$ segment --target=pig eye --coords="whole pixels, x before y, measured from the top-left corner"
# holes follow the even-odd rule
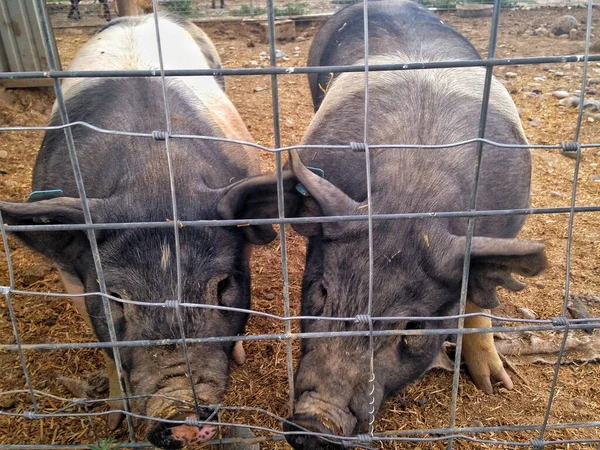
[[[409,346],[409,341],[412,337],[413,339],[418,336],[402,336],[398,345],[398,350],[401,351],[406,350]],[[412,330],[421,329],[423,328],[423,324],[421,322],[417,321],[410,321],[405,325],[405,330]]]
[[[217,295],[219,304],[223,304],[223,297],[224,293],[228,290],[231,285],[231,282],[230,277],[225,277],[225,278],[219,281],[217,285]]]
[[[323,284],[321,284],[320,291],[323,298],[326,299],[328,294],[328,292],[326,288]]]

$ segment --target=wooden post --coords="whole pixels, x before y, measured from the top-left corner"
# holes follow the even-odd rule
[[[118,12],[119,16],[134,16],[139,14],[139,9],[136,0],[117,0],[117,4]]]

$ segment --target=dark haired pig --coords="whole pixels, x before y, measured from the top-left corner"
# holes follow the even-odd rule
[[[173,220],[173,214],[165,143],[148,138],[102,134],[78,125],[72,130],[93,222],[132,222]],[[181,346],[121,348],[122,368],[130,396],[142,396],[132,402],[133,413],[183,421],[188,415],[203,421],[212,415],[210,408],[202,408],[198,417],[189,403],[193,401],[192,382],[200,404],[213,405],[221,402],[226,387],[233,342],[189,346],[193,378],[188,378]],[[137,229],[96,231],[96,236],[108,291],[112,296],[144,302],[159,302],[176,298],[177,286],[174,233],[172,228]],[[182,283],[182,300],[191,303],[250,308],[249,243],[238,229],[185,227],[180,230]],[[240,180],[259,174],[259,153],[250,147],[208,140],[170,139],[179,216],[180,220],[219,219],[217,207],[223,196]],[[167,129],[161,78],[68,78],[62,84],[71,121],[85,121],[101,128],[145,133]],[[84,223],[82,208],[71,167],[63,129],[46,132],[33,172],[33,191],[63,190],[61,197],[25,203],[0,202],[3,220],[12,225]],[[173,132],[252,140],[237,111],[225,95],[222,80],[205,77],[167,77],[167,93]],[[153,16],[117,19],[92,38],[78,53],[70,70],[159,69],[158,51]],[[38,231],[16,233],[25,244],[55,261],[69,294],[96,293],[100,289],[85,231]],[[159,17],[165,69],[221,68],[215,46],[198,27],[173,16]],[[117,336],[120,341],[174,339],[182,337],[173,308],[137,306],[110,300]],[[243,332],[248,315],[210,309],[182,308],[186,337],[235,336]],[[157,446],[170,449],[205,441],[215,435],[215,426],[169,426],[151,420],[146,424],[149,441]],[[73,299],[78,310],[87,317],[100,341],[110,340],[101,296]],[[111,350],[107,351],[111,397],[121,397]],[[122,418],[117,411],[109,417],[110,428],[116,428]],[[50,125],[62,124],[55,106]],[[113,409],[122,409],[122,401],[112,401]],[[269,229],[266,233],[271,239],[275,234]]]
[[[373,316],[446,316],[458,313],[468,219],[467,218],[374,221]],[[370,144],[448,144],[477,137],[485,74],[484,68],[460,68],[369,73]],[[366,337],[304,339],[295,383],[297,404],[291,421],[308,430],[347,436],[367,430],[369,419],[369,341]],[[372,211],[376,214],[468,210],[474,185],[476,161],[476,143],[445,149],[384,149],[371,151]],[[302,315],[351,317],[368,312],[369,258],[367,221],[295,226],[296,230],[309,237],[302,293]],[[290,213],[297,215],[367,215],[365,152],[358,150],[303,150],[292,154],[292,170],[285,174],[286,201]],[[406,1],[369,3],[370,64],[479,59],[479,54],[466,39],[425,9]],[[467,307],[468,312],[486,311],[498,305],[495,292],[499,285],[514,291],[525,287],[511,275],[535,276],[546,264],[543,243],[515,239],[524,222],[523,216],[496,216],[477,219],[473,241]],[[346,73],[335,76],[311,74],[309,78],[316,114],[303,140],[305,144],[340,145],[363,141],[364,105],[364,73]],[[422,375],[436,357],[446,336],[440,335],[379,337],[374,340],[375,374],[375,413],[385,399]],[[525,149],[484,146],[477,209],[491,210],[527,207],[530,189],[530,152]],[[309,51],[309,66],[359,65],[363,63],[363,9],[360,3],[338,12],[320,28]],[[513,386],[498,356],[490,334],[469,334],[464,337],[464,355],[472,378],[480,388],[492,393],[492,381],[502,381],[509,388]],[[493,79],[485,138],[514,145],[527,144],[515,106],[503,85]],[[267,189],[268,179],[261,184],[251,179],[232,190],[220,205],[227,205],[224,216],[235,217],[241,213],[265,217],[272,204],[244,201]],[[457,320],[415,321],[400,320],[393,322],[375,322],[375,329],[428,329],[454,327]],[[302,323],[303,332],[367,330],[365,323],[307,320]],[[288,441],[296,449],[326,449],[334,445],[314,437],[288,435]],[[490,327],[489,319],[466,319],[467,327]],[[306,165],[324,170],[324,179],[307,169]],[[302,196],[296,187],[299,181],[310,195]],[[285,424],[285,431],[296,431],[296,427]]]

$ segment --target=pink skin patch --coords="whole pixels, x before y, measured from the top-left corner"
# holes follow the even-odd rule
[[[199,427],[184,425],[171,428],[172,436],[179,441],[184,447],[201,445],[214,437],[217,431],[217,427],[210,425],[203,425]]]

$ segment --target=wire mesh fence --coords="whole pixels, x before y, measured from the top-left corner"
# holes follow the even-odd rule
[[[78,71],[58,70],[59,58],[52,44],[52,29],[44,14],[40,14],[50,71],[1,73],[0,78],[53,78],[60,126],[5,126],[0,129],[4,134],[34,131],[62,131],[74,173],[75,184],[83,207],[79,223],[71,224],[7,224],[0,220],[9,283],[1,288],[14,341],[2,343],[2,351],[18,355],[26,389],[0,392],[0,398],[26,394],[28,400],[20,412],[0,409],[0,416],[36,421],[81,418],[81,427],[90,428],[100,442],[94,417],[120,413],[126,418],[128,434],[125,440],[113,444],[132,449],[151,445],[137,440],[134,429],[139,420],[176,426],[226,426],[248,428],[264,435],[245,439],[246,444],[261,443],[268,448],[294,435],[319,437],[323,442],[349,447],[370,448],[377,445],[430,444],[440,443],[448,447],[476,445],[540,448],[573,445],[599,446],[600,438],[567,434],[557,438],[547,436],[551,430],[598,430],[600,421],[554,422],[550,419],[555,398],[560,389],[561,362],[568,348],[569,336],[578,331],[593,331],[600,327],[600,317],[569,317],[572,249],[576,215],[600,212],[597,198],[590,204],[578,204],[579,171],[584,153],[598,149],[600,143],[581,141],[581,131],[585,117],[590,67],[600,56],[590,53],[593,4],[588,2],[584,53],[580,55],[542,56],[515,58],[495,58],[500,18],[500,1],[496,0],[486,59],[372,63],[369,53],[369,4],[364,2],[364,64],[318,67],[278,67],[275,34],[276,4],[271,0],[265,5],[269,26],[269,66],[265,68],[199,69],[166,69],[157,11],[178,7],[176,11],[190,17],[195,1],[152,1],[160,68],[148,70],[106,70]],[[198,303],[183,296],[187,281],[182,259],[182,230],[279,225],[300,225],[312,223],[367,223],[364,238],[368,241],[366,310],[339,313],[335,315],[293,314],[290,302],[286,232],[279,235],[283,315],[220,304]],[[294,342],[321,339],[348,339],[356,337],[368,338],[366,371],[368,380],[361,402],[369,406],[367,428],[343,435],[327,430],[303,429],[286,417],[268,410],[245,405],[203,404],[195,390],[196,364],[192,352],[195,345],[277,340],[285,342],[285,358],[289,398],[283,399],[292,414],[296,405],[294,379]],[[479,184],[475,182],[468,211],[425,210],[406,213],[377,214],[373,205],[370,179],[372,152],[389,150],[456,151],[468,144],[476,145],[479,164],[473,165],[478,174],[485,144],[495,149],[542,149],[575,157],[572,189],[569,206],[479,210],[476,203]],[[560,315],[543,319],[467,311],[471,251],[476,222],[485,218],[536,215],[567,215],[565,286]],[[457,426],[460,364],[464,336],[480,333],[505,333],[551,331],[562,334],[546,395],[543,420],[537,423]],[[380,286],[374,284],[377,223],[428,220],[441,221],[457,218],[468,220],[458,315],[377,316],[373,300]],[[434,70],[459,67],[482,67],[485,72],[478,136],[470,140],[439,144],[396,143],[372,144],[368,133],[375,118],[369,108],[369,79],[377,72]],[[173,141],[221,142],[274,153],[277,182],[277,218],[198,219],[182,218],[178,209],[177,178],[173,168]],[[389,429],[376,427],[375,396],[377,338],[396,336],[401,339],[423,335],[457,336],[448,425],[440,428]],[[169,221],[98,222],[93,216],[74,135],[83,129],[102,137],[122,137],[161,146],[166,154],[170,205]],[[514,144],[487,139],[485,133],[495,66],[576,62],[582,66],[580,98],[574,136],[563,136],[544,144]],[[270,75],[274,147],[243,140],[215,136],[178,133],[172,122],[175,105],[169,95],[169,77],[245,76]],[[335,145],[282,145],[279,88],[280,78],[306,74],[353,73],[364,73],[364,134],[361,141]],[[342,150],[365,153],[367,187],[363,215],[335,214],[316,217],[286,217],[284,153],[299,150]],[[16,282],[8,233],[40,231],[52,233],[83,230],[89,242],[98,289],[77,294],[62,294],[19,289]],[[100,127],[85,121],[71,121],[60,80],[88,78],[104,79],[152,77],[161,81],[163,100],[164,128],[144,132]],[[108,230],[167,230],[174,241],[175,279],[171,296],[159,300],[131,299],[110,289],[98,244]],[[120,397],[67,399],[50,393],[33,383],[27,353],[78,349],[106,349],[114,359]],[[23,342],[14,303],[23,295],[52,300],[63,297],[88,298],[101,303],[97,313],[106,319],[106,337],[100,342]],[[123,369],[132,363],[122,359],[122,351],[133,348],[175,348],[181,351],[192,396],[184,399],[156,393],[134,395]],[[190,337],[188,310],[217,311],[223,314],[241,313],[271,319],[284,324],[281,333],[254,333],[242,336],[218,334]],[[115,305],[140,307],[167,312],[173,329],[159,339],[119,339],[119,320],[114,318]],[[174,401],[195,414],[187,417],[148,416],[132,408],[132,404],[148,399]],[[263,426],[263,422],[241,423],[218,419],[220,414],[242,411],[257,413],[257,417],[273,419],[283,427]],[[89,448],[89,443],[55,444],[50,436],[36,444],[0,444],[0,448]],[[310,322],[339,324],[335,331],[298,331],[296,324]],[[465,328],[465,321],[474,317],[492,319],[493,326]],[[399,323],[443,323],[430,328],[395,326]],[[513,432],[530,432],[531,439],[518,440],[511,437]],[[239,442],[239,438],[225,437],[209,441],[224,444]],[[95,407],[110,401],[110,410],[97,411]],[[63,406],[50,410],[46,406],[54,401]],[[36,0],[36,7],[44,9],[44,1]],[[285,425],[297,427],[291,432]],[[592,378],[581,383],[595,383]]]

